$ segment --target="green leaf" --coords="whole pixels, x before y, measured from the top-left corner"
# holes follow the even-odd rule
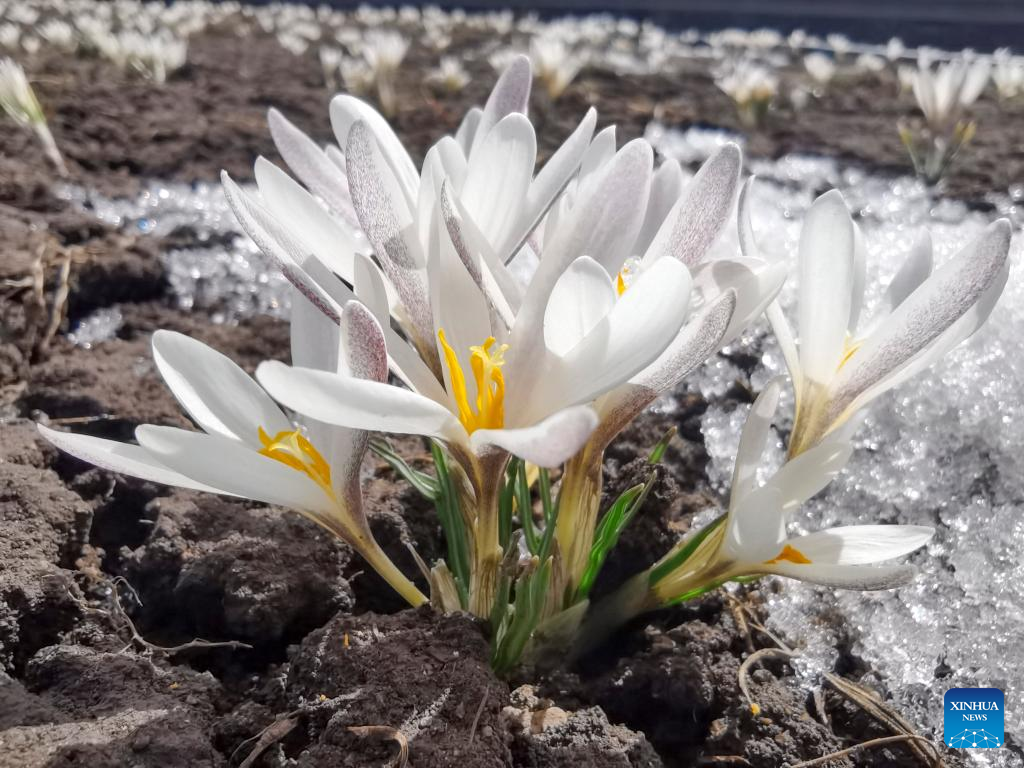
[[[431,451],[437,472],[438,496],[434,501],[440,522],[446,539],[448,556],[447,561],[457,587],[463,607],[468,604],[468,588],[470,576],[468,545],[463,515],[459,507],[459,497],[452,478],[444,451],[435,441],[431,441]]]
[[[429,500],[436,501],[441,492],[437,479],[426,473],[414,469],[400,456],[396,453],[386,441],[378,439],[371,439],[369,443],[370,449],[387,463],[402,477],[406,480],[422,495]]]
[[[653,465],[660,464],[671,440],[674,438],[678,431],[677,427],[673,425],[665,434],[652,450],[648,458],[648,464]]]
[[[724,513],[688,539],[676,553],[651,570],[649,584],[653,586],[687,561],[706,538],[727,519],[727,514]]]
[[[643,505],[657,478],[657,474],[653,471],[644,484],[635,486],[622,493],[601,520],[595,532],[594,541],[588,558],[588,562],[580,581],[575,600],[587,599],[609,553],[617,544],[622,532]]]

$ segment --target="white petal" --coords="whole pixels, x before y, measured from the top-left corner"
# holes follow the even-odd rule
[[[646,253],[661,227],[682,195],[684,184],[684,175],[677,160],[667,160],[661,164],[653,176],[650,196],[645,217],[637,237],[635,251],[640,254]]]
[[[491,92],[481,115],[474,137],[473,143],[467,157],[472,161],[481,144],[493,127],[508,115],[517,112],[526,115],[528,107],[532,78],[531,64],[527,56],[517,55],[509,64],[499,78]]]
[[[260,425],[271,435],[292,429],[292,425],[274,402],[254,380],[229,358],[198,341],[179,333],[158,329],[152,338],[154,360],[163,378],[181,405],[205,431],[243,442],[258,450],[261,446],[258,435]]]
[[[761,315],[777,295],[785,281],[787,274],[785,266],[779,263],[769,263],[758,260],[721,260],[704,262],[693,270],[694,289],[699,304],[705,304],[732,289],[737,297],[736,307],[729,327],[724,335],[722,344],[727,345]]]
[[[991,225],[957,257],[937,271],[903,302],[841,370],[833,386],[833,407],[840,412],[861,393],[898,369],[970,311],[1003,272],[1009,247],[1011,228],[1007,220],[1001,219]]]
[[[470,372],[470,347],[481,344],[492,335],[489,310],[482,292],[469,274],[456,252],[450,238],[444,236],[435,255],[436,263],[431,269],[431,303],[434,314],[434,327],[444,331],[446,341],[458,358],[464,372]],[[439,357],[443,362],[445,355],[439,335],[433,340],[437,348]],[[443,368],[448,392],[452,392],[449,368],[445,364]],[[470,396],[473,400],[472,383],[470,379]]]
[[[532,179],[536,158],[536,140],[532,124],[523,114],[513,113],[503,118],[476,147],[468,165],[466,179],[459,196],[471,218],[499,255],[511,249],[524,236],[517,227]]]
[[[471,435],[471,443],[475,451],[486,445],[495,445],[540,467],[553,467],[561,464],[577,453],[584,444],[597,425],[598,419],[593,409],[585,406],[576,406],[557,412],[535,425],[521,429],[477,430]]]
[[[616,135],[616,127],[612,125],[600,131],[589,144],[582,158],[578,178],[579,189],[576,199],[580,199],[585,189],[589,189],[588,185],[608,163],[612,160],[616,153],[617,144]]]
[[[520,294],[515,281],[486,238],[479,230],[457,198],[453,197],[449,186],[446,182],[441,189],[441,214],[451,243],[470,276],[480,289],[487,301],[492,314],[492,320],[497,319],[506,331],[511,328],[514,318],[514,308],[518,306]]]
[[[791,327],[778,302],[773,300],[765,310],[766,316],[773,330],[787,366],[797,399],[799,400],[803,375],[799,360],[799,354]]]
[[[356,298],[370,309],[381,325],[385,325],[390,323],[392,304],[392,298],[388,291],[388,287],[378,267],[368,255],[362,254],[357,254],[354,260],[354,280],[353,287]]]
[[[357,215],[364,232],[371,243],[385,273],[397,292],[416,333],[424,344],[433,337],[433,322],[422,271],[425,266],[423,256],[405,235],[412,232],[412,211],[401,198],[394,176],[384,162],[376,141],[365,123],[355,122],[349,131],[346,149],[350,188]]]
[[[304,260],[303,248],[274,218],[267,210],[239,187],[225,172],[221,176],[225,198],[243,229],[265,255],[272,259],[285,277],[316,307],[335,322],[339,319],[341,302],[335,299],[337,279],[328,273],[322,280],[315,278],[302,265],[307,262],[322,267],[315,259]]]
[[[922,284],[931,274],[933,267],[933,250],[931,236],[925,229],[918,238],[910,253],[889,285],[886,294],[887,304],[890,312],[894,310]]]
[[[182,474],[234,495],[288,508],[324,513],[333,509],[333,502],[307,475],[276,460],[262,455],[239,442],[216,435],[189,431],[171,427],[143,425],[136,429],[136,438],[146,450],[168,466]]]
[[[752,222],[750,199],[750,193],[756,177],[751,175],[742,186],[738,197],[738,239],[742,255],[749,259],[761,259],[760,249],[757,244]]]
[[[550,294],[560,276],[576,258],[587,254],[602,264],[601,256],[609,261],[617,261],[616,272],[624,259],[641,222],[649,187],[653,155],[650,145],[640,139],[625,146],[616,156],[601,181],[589,196],[575,205],[568,220],[559,224],[559,230],[545,246],[544,254],[524,296],[512,333],[512,341],[506,369],[507,379],[519,379],[520,370],[529,371],[544,354],[543,319]]]
[[[898,386],[929,367],[973,334],[983,325],[994,308],[1004,289],[1008,278],[1010,264],[1008,260],[997,276],[975,304],[968,311],[921,351],[902,366],[858,395],[847,407],[839,418],[840,422],[852,419],[857,411],[885,392]]]
[[[929,541],[934,535],[934,529],[925,526],[903,525],[859,525],[837,527],[790,539],[787,543],[799,551],[814,564],[863,565],[886,561],[905,555],[918,549]]]
[[[597,112],[591,107],[568,139],[555,151],[537,174],[528,192],[526,202],[526,215],[521,218],[518,240],[514,237],[510,239],[511,253],[499,255],[504,263],[516,250],[521,243],[537,225],[576,172],[591,140],[597,119]]]
[[[337,372],[339,359],[339,327],[304,297],[298,289],[292,288],[290,324],[291,361],[293,365]]]
[[[853,276],[851,288],[850,316],[847,325],[848,334],[852,337],[856,334],[863,304],[866,281],[866,266],[867,258],[866,245],[863,234],[859,226],[855,221],[853,225],[854,243]]]
[[[766,485],[751,492],[739,499],[731,509],[726,523],[727,529],[721,545],[722,554],[727,558],[751,566],[765,562],[780,552],[785,538],[785,518],[782,512],[780,491],[770,485]]]
[[[564,355],[551,372],[537,386],[537,402],[531,405],[551,411],[573,404],[584,403],[625,382],[658,358],[677,335],[687,315],[691,282],[688,271],[682,264],[673,260],[661,260],[644,269],[611,310],[579,344]]]
[[[742,165],[742,154],[735,144],[727,144],[705,163],[683,191],[682,195],[665,220],[644,256],[645,261],[652,261],[667,256],[675,258],[692,267],[701,261],[731,216]]]
[[[549,300],[544,323],[545,343],[554,354],[561,356],[575,347],[608,313],[616,303],[617,293],[608,274],[594,259],[584,256],[573,262],[557,282]]]
[[[730,507],[734,506],[753,491],[756,485],[757,471],[760,466],[778,404],[780,392],[780,383],[777,378],[770,380],[751,407],[743,427],[737,452],[731,486]]]
[[[396,386],[308,369],[292,368],[275,361],[261,363],[257,371],[257,379],[277,400],[292,409],[321,421],[354,429],[431,436],[446,440],[465,441],[465,431],[449,410],[429,399]]]
[[[799,249],[799,318],[798,323],[801,369],[806,377],[820,383],[830,382],[844,356],[854,277],[854,237],[853,224],[841,195],[835,190],[818,197],[804,220]]]
[[[456,132],[455,139],[462,150],[464,155],[468,155],[476,134],[483,112],[479,107],[474,107],[467,111]]]
[[[315,194],[322,198],[333,211],[342,216],[351,227],[357,224],[344,172],[336,166],[316,143],[284,117],[278,110],[271,108],[268,114],[268,124],[276,148],[295,175]]]
[[[261,156],[255,164],[255,174],[260,193],[277,220],[283,224],[293,235],[329,269],[350,284],[353,279],[353,254],[361,248],[352,231],[336,220],[307,192],[278,168]],[[362,248],[367,248],[368,244],[363,241]]]
[[[718,350],[735,308],[735,292],[729,291],[710,305],[702,308],[684,324],[676,338],[656,360],[627,382],[601,397],[596,405],[602,421],[591,442],[605,447],[625,427],[662,393],[672,390],[693,370]]]
[[[408,153],[388,123],[373,107],[350,95],[338,95],[333,98],[330,104],[330,115],[332,126],[339,146],[343,148],[348,145],[350,129],[357,122],[364,122],[372,132],[388,165],[401,187],[406,204],[411,206],[416,199],[419,179],[416,169]]]
[[[357,301],[349,301],[343,309],[339,331],[347,372],[352,376],[362,379],[386,383],[388,374],[388,366],[384,335],[380,325],[374,316],[364,305]]]
[[[171,470],[140,446],[86,435],[60,432],[38,424],[37,428],[45,439],[60,449],[80,459],[108,471],[126,475],[157,483],[207,492],[224,493],[223,491]]]
[[[793,512],[803,503],[825,488],[845,466],[852,452],[852,448],[848,442],[830,439],[800,454],[786,463],[768,482],[780,490],[783,510],[787,515]]]
[[[763,571],[827,587],[864,591],[892,589],[906,584],[916,576],[917,570],[913,565],[868,566],[857,566],[798,564],[783,561],[776,564],[764,567]]]
[[[624,261],[633,255],[632,248],[644,216],[650,189],[653,158],[651,147],[643,140],[634,140],[621,149],[602,172],[586,197],[577,198],[567,219],[559,223],[558,233],[545,242],[542,266],[553,256],[554,267],[559,275],[569,263],[582,255],[587,255],[596,260],[611,274],[617,274]]]

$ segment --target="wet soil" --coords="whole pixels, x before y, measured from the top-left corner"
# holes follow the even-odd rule
[[[121,233],[69,207],[28,136],[0,118],[0,322],[0,767],[377,766],[393,762],[403,740],[417,768],[736,765],[770,768],[812,759],[890,732],[831,690],[813,695],[785,661],[769,659],[749,676],[757,715],[738,689],[742,660],[773,641],[755,628],[764,598],[756,589],[709,598],[635,622],[573,668],[499,679],[488,669],[485,631],[468,618],[401,609],[401,603],[346,547],[297,515],[264,505],[167,488],[116,476],[59,454],[36,437],[35,421],[107,437],[129,440],[138,423],[189,426],[151,364],[148,338],[157,327],[184,331],[216,346],[251,371],[263,358],[287,359],[287,326],[269,317],[216,326],[205,313],[174,310],[157,238]],[[189,66],[157,89],[99,62],[44,55],[27,63],[75,182],[111,195],[129,194],[149,178],[213,182],[222,167],[245,180],[257,154],[273,155],[264,110],[274,104],[319,140],[328,140],[327,91],[314,53],[296,58],[267,37],[240,38],[222,30],[192,40]],[[699,396],[684,392],[672,414],[645,414],[608,452],[606,497],[631,485],[645,470],[638,461],[671,425],[678,428],[655,491],[609,560],[597,589],[606,591],[662,554],[716,498],[705,482]],[[617,77],[593,65],[555,105],[535,100],[542,150],[549,152],[591,103],[629,139],[655,117],[670,125],[736,125],[731,105],[713,85],[703,65],[694,62],[682,76]],[[752,156],[815,151],[902,173],[907,165],[892,123],[912,110],[891,83],[835,90],[804,114],[779,109],[747,144]],[[378,461],[366,460],[366,506],[379,538],[406,573],[417,573],[402,542],[411,539],[428,560],[444,551],[432,510]],[[1024,158],[1011,125],[1021,114],[983,100],[977,110],[982,128],[948,189],[974,203],[1024,177]],[[459,96],[440,98],[412,78],[402,80],[397,130],[416,157],[485,94],[493,75],[485,62],[470,61],[476,80]],[[116,337],[87,348],[72,345],[65,332],[89,312],[115,306],[124,318]],[[829,761],[829,767],[917,765],[906,746],[895,745]],[[854,682],[871,672],[847,655],[835,672]],[[413,462],[427,459],[425,445],[406,439],[398,447]],[[54,323],[51,299],[67,285],[64,322]],[[431,56],[414,45],[408,68],[419,72]],[[194,637],[232,645],[195,647]],[[750,400],[738,386],[733,399]]]

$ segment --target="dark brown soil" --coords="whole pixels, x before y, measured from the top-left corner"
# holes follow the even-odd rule
[[[630,626],[574,669],[501,681],[489,669],[484,631],[468,619],[407,610],[347,548],[295,514],[261,505],[160,487],[108,474],[57,453],[36,438],[35,420],[125,440],[141,422],[188,426],[150,361],[149,336],[161,326],[190,333],[231,355],[250,371],[263,358],[287,359],[287,326],[259,317],[229,327],[173,308],[156,238],[125,235],[68,208],[28,136],[0,118],[0,277],[26,285],[5,289],[0,308],[0,767],[237,766],[251,754],[255,766],[379,766],[397,755],[395,728],[410,745],[410,765],[527,768],[731,765],[771,768],[810,759],[887,732],[831,693],[818,706],[786,664],[770,660],[751,677],[761,714],[755,716],[738,690],[738,665],[768,639],[738,623],[734,604],[717,595]],[[189,66],[162,88],[153,88],[98,62],[52,57],[28,62],[75,182],[110,194],[129,194],[148,178],[213,181],[222,167],[244,180],[257,154],[273,155],[264,110],[273,104],[319,139],[329,139],[326,91],[314,55],[297,58],[268,38],[211,33],[192,41]],[[652,498],[610,559],[597,589],[605,591],[661,554],[715,498],[705,485],[699,397],[688,394],[672,417],[646,415],[609,451],[607,494],[617,493],[640,477],[642,457],[670,425],[679,428]],[[546,151],[562,138],[591,102],[628,140],[656,116],[666,123],[735,125],[732,107],[697,62],[683,77],[616,77],[596,67],[586,70],[555,107],[537,101],[535,111]],[[893,122],[910,109],[888,84],[836,90],[807,114],[774,113],[747,147],[755,157],[798,151],[831,154],[871,166],[907,170]],[[443,552],[433,511],[379,462],[367,460],[366,504],[379,537],[408,574],[416,571],[401,542],[410,538],[428,559]],[[981,101],[980,130],[949,190],[974,202],[1024,177],[1024,159],[1012,124],[1021,114]],[[473,60],[474,83],[459,97],[439,100],[412,79],[404,80],[397,130],[416,156],[484,95],[492,77],[487,64]],[[47,334],[48,303],[62,258],[71,259],[67,314],[72,323],[97,308],[117,306],[125,319],[117,338],[85,349]],[[905,748],[897,746],[831,761],[830,767],[916,765]],[[251,646],[162,650],[199,637]],[[407,439],[398,445],[413,460],[426,457],[423,444]],[[857,680],[867,671],[848,658],[838,671]],[[752,590],[739,596],[756,617],[761,595]],[[428,54],[414,47],[409,63],[412,72]],[[368,736],[350,730],[377,726]]]

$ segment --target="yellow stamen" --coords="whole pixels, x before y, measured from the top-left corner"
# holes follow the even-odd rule
[[[623,295],[627,289],[636,277],[639,270],[640,262],[634,256],[625,261],[616,278],[616,289],[619,296]]]
[[[863,343],[862,340],[852,344],[850,342],[850,338],[848,337],[844,345],[844,355],[837,368],[837,372],[843,368],[844,366],[861,347]]]
[[[263,447],[259,453],[305,474],[316,483],[329,495],[333,496],[330,466],[309,440],[298,430],[278,432],[272,439],[260,426],[258,430],[259,439]]]
[[[478,429],[501,429],[504,425],[504,398],[505,386],[501,368],[504,364],[504,354],[508,348],[507,344],[499,345],[492,350],[495,343],[494,337],[489,337],[480,345],[470,347],[470,363],[476,386],[476,409],[471,407],[467,391],[465,376],[457,355],[447,342],[442,328],[438,333],[450,377],[452,393],[459,411],[459,418],[469,434]]]
[[[784,561],[790,562],[796,564],[810,564],[813,562],[801,552],[795,548],[787,544],[782,549],[776,557],[770,560],[765,563],[771,565]]]

